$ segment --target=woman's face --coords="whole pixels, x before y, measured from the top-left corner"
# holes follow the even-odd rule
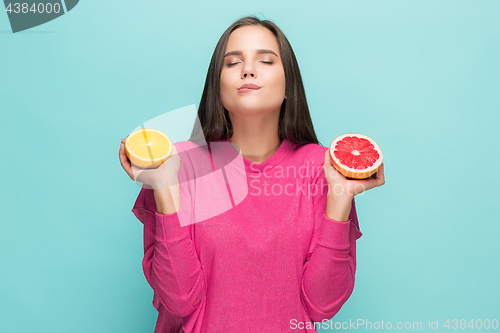
[[[229,111],[237,114],[254,115],[271,112],[280,108],[285,97],[285,75],[277,40],[272,32],[261,26],[243,26],[233,31],[229,37],[225,52],[223,67],[221,73],[221,96],[224,107]],[[251,84],[261,87],[258,89],[239,89],[245,84]]]

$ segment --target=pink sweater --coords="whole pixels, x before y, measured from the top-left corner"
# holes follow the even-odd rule
[[[178,212],[168,215],[158,214],[152,190],[143,185],[132,211],[144,225],[144,251],[143,268],[146,279],[154,291],[153,305],[159,312],[155,332],[170,333],[277,332],[317,332],[313,322],[332,319],[353,292],[356,266],[356,241],[362,234],[359,230],[354,201],[348,222],[339,222],[325,217],[327,186],[322,168],[326,147],[314,144],[299,146],[284,139],[279,149],[263,163],[252,163],[241,156],[225,141],[212,142],[209,146],[198,146],[189,141],[175,143],[181,158],[181,168],[179,172],[181,207]]]

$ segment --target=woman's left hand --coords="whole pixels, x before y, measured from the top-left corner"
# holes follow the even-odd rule
[[[384,163],[381,164],[377,171],[377,178],[370,177],[362,180],[350,180],[348,179],[335,169],[331,161],[331,158],[329,153],[329,149],[326,149],[323,168],[328,186],[329,190],[328,194],[331,196],[347,198],[355,198],[353,197],[367,190],[384,185],[385,181],[384,174]]]

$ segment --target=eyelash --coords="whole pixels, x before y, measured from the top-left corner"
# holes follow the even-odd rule
[[[230,67],[239,63],[230,63],[226,65],[229,67]],[[274,63],[272,62],[266,61],[262,61],[262,62],[270,65]]]

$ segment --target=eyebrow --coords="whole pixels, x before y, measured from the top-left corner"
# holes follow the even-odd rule
[[[277,57],[279,58],[277,54],[273,51],[268,49],[258,49],[257,52],[257,54],[273,54]],[[235,55],[242,55],[242,52],[238,50],[237,51],[233,51],[229,52],[224,55],[224,58],[228,56]]]

